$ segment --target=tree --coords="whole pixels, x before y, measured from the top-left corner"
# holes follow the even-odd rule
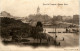
[[[39,21],[38,20],[36,27],[42,27],[42,23]]]
[[[42,37],[41,32],[43,31],[43,27],[41,22],[39,21],[38,20],[36,27],[37,32],[38,30],[38,38],[40,39],[40,43],[41,43]]]
[[[27,25],[29,24],[24,23],[20,20],[15,20],[14,18],[2,17],[0,18],[1,20],[1,25],[0,23],[1,29],[1,37],[4,39],[8,38],[8,40],[10,36],[11,37],[12,35],[13,38],[14,39],[13,35],[14,36],[15,36],[19,37],[18,39],[20,39],[21,36],[22,37],[23,34],[25,34],[27,38],[30,34],[30,31],[32,27],[33,26]],[[15,33],[15,31],[16,31],[16,32]]]

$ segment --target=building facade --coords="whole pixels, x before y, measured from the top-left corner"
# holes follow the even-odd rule
[[[73,23],[75,24],[79,24],[79,15],[73,15]]]

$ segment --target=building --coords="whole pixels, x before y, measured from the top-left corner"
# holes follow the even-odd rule
[[[8,14],[6,11],[4,11],[0,13],[2,17],[3,16],[6,17],[10,17],[11,16],[9,12]]]
[[[73,24],[79,24],[79,15],[73,15]]]
[[[37,9],[37,14],[40,14],[40,10],[39,5]]]
[[[62,16],[58,15],[59,16],[53,16],[53,19],[56,21],[62,21],[63,20]]]

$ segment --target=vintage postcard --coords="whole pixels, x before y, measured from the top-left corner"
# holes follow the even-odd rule
[[[79,14],[80,16],[79,8],[80,10],[79,5],[79,0],[0,0],[0,51],[79,51],[79,29],[80,31],[79,26]]]

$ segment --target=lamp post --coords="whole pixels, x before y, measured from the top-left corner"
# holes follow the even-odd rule
[[[57,42],[56,41],[56,23],[55,25],[55,38],[54,43],[56,47]]]

